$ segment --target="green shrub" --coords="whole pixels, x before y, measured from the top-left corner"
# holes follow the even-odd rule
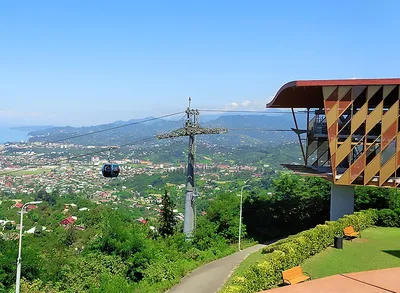
[[[395,210],[394,208],[395,213],[399,216],[400,216],[400,208],[396,208]]]
[[[388,209],[385,209],[378,211],[378,215],[377,224],[378,226],[391,227],[399,227],[399,215],[394,210]]]
[[[181,269],[184,265],[183,263],[185,260],[180,261],[182,262],[173,262],[163,259],[150,265],[144,272],[144,278],[151,284],[160,283],[164,281],[171,281],[176,278],[180,277]]]
[[[253,265],[241,276],[237,276],[232,280],[232,284],[221,291],[223,293],[246,293],[255,292],[268,289],[275,287],[282,282],[281,277],[281,272],[288,269],[301,264],[309,257],[318,253],[333,244],[334,237],[343,235],[343,229],[351,224],[356,231],[362,230],[375,224],[379,220],[385,224],[394,224],[394,219],[395,212],[391,213],[385,212],[381,213],[375,210],[366,210],[368,211],[357,212],[352,215],[348,215],[336,221],[328,221],[323,224],[284,239],[280,240],[275,243],[264,248],[262,259],[257,263]]]

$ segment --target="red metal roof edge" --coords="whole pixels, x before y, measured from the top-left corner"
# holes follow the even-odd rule
[[[353,86],[362,85],[396,85],[400,84],[400,78],[378,78],[376,79],[340,79],[334,80],[336,79],[330,80],[300,80],[295,82],[297,87],[298,86],[344,86],[349,85]]]
[[[298,86],[297,85],[297,81],[291,81],[289,82],[288,82],[281,87],[276,94],[272,100],[272,101],[266,104],[266,108],[268,108],[272,106],[273,106],[274,103],[277,98],[281,92],[287,88],[292,87]]]
[[[343,79],[321,80],[305,80],[291,81],[283,85],[278,91],[272,100],[272,101],[266,104],[266,108],[272,107],[275,101],[278,97],[281,92],[290,87],[306,87],[339,86],[346,86],[369,85],[400,85],[400,78],[378,78],[374,79]]]

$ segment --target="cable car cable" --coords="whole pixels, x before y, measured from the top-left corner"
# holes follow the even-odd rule
[[[55,143],[71,139],[76,138],[82,137],[98,133],[104,132],[121,128],[125,127],[139,124],[156,120],[170,117],[184,113],[184,111],[180,111],[180,112],[173,113],[147,119],[113,127],[96,131],[91,132],[89,133],[72,136],[65,138],[47,142],[45,143]],[[60,161],[56,161],[56,165],[57,164],[65,160],[70,160],[76,158],[83,157],[89,155],[105,152],[103,150],[99,152],[94,152],[86,154],[71,157],[71,158],[59,160]],[[3,173],[0,172],[0,176],[4,176],[17,172],[25,170],[30,169],[30,167],[25,167],[27,168],[24,168]],[[120,146],[118,147],[122,147],[130,145],[132,143],[128,143]],[[42,166],[46,166],[46,164],[44,165],[39,165]],[[184,116],[183,115],[182,120]],[[140,143],[140,141],[137,142]]]
[[[248,130],[252,131],[269,132],[293,132],[293,130],[289,129],[272,129],[254,128],[227,128],[228,130],[237,131],[242,131],[240,130],[248,131]]]
[[[184,111],[180,111],[182,112],[178,112],[161,116],[150,118],[143,120],[129,123],[117,126],[99,130],[83,134],[76,135],[68,137],[47,142],[45,143],[55,143],[60,142],[71,139],[78,138],[86,136],[104,132],[113,130],[129,126],[136,125],[160,119],[166,118],[184,113]]]
[[[183,111],[178,112],[157,117],[147,119],[126,124],[117,126],[88,133],[72,136],[65,138],[52,141],[45,143],[55,143],[67,140],[104,132],[113,130],[125,127],[139,124],[169,117],[184,113]],[[249,112],[253,113],[276,114],[281,114],[292,113],[290,112],[272,112],[264,111],[242,110],[229,110],[207,109],[199,110],[199,111],[210,112]],[[55,162],[56,165],[64,161],[68,161],[74,159],[92,155],[102,153],[107,150],[101,150],[93,152],[70,157],[66,159],[62,159]],[[277,129],[275,130],[269,129],[235,128],[231,128],[227,130],[245,130],[268,131],[276,131],[274,132],[283,131],[293,131],[291,130]],[[118,146],[119,147],[129,146],[130,145],[149,141],[154,139],[156,137],[149,137],[140,140],[128,143]],[[32,168],[27,166],[26,168],[11,171],[4,173],[0,173],[0,176],[5,176],[17,172],[26,170]],[[294,113],[305,113],[305,111],[297,111]],[[177,123],[184,119],[185,115],[177,122]],[[41,165],[41,167],[48,165],[49,164],[44,164],[46,165]]]
[[[264,110],[266,111],[258,110],[233,110],[215,109],[199,109],[200,112],[212,112],[231,113],[253,113],[272,114],[292,114],[292,112],[286,111],[272,111]],[[298,110],[300,111],[296,111],[293,113],[305,114],[308,112],[306,111]]]

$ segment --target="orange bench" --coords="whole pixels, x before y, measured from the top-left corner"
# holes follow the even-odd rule
[[[308,273],[304,272],[300,266],[299,266],[283,271],[282,273],[283,283],[291,285],[291,284],[295,284],[306,281],[311,279],[311,277]]]
[[[356,232],[353,227],[354,226],[349,226],[345,228],[344,229],[344,237],[348,239],[349,239],[353,240],[352,239],[357,237],[361,237],[361,236],[360,232]]]

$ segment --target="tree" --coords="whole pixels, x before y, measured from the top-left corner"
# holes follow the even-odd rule
[[[313,177],[302,177],[290,174],[281,174],[273,183],[272,195],[263,196],[261,193],[253,195],[245,199],[243,207],[243,220],[246,225],[249,235],[261,241],[278,237],[297,233],[301,231],[322,223],[329,219],[329,213],[330,183],[324,179]]]
[[[355,189],[355,210],[362,210],[370,208],[383,209],[389,208],[390,209],[394,209],[398,207],[399,197],[397,193],[397,189],[389,188],[382,188],[366,186],[357,186]]]
[[[240,198],[234,194],[226,192],[218,195],[211,203],[209,208],[208,208],[206,217],[208,218],[210,222],[217,224],[217,233],[222,236],[227,240],[233,243],[238,239],[239,223],[239,212]],[[243,223],[242,230],[242,234],[244,238],[246,235],[246,227]]]
[[[35,200],[40,200],[45,201],[49,203],[49,205],[55,205],[56,203],[56,196],[54,191],[53,194],[49,194],[46,190],[42,189],[40,190],[39,190],[35,198]]]
[[[4,226],[4,230],[11,231],[9,230],[14,230],[15,228],[15,224],[14,226],[11,222],[7,222]]]
[[[35,226],[34,237],[43,237],[44,235],[43,231],[43,227],[39,225],[37,225]]]
[[[159,229],[159,233],[164,237],[175,234],[175,228],[176,230],[177,221],[174,214],[173,209],[174,211],[175,206],[167,190],[165,190],[165,192],[163,196],[162,197],[162,204],[163,206],[161,214],[160,212]]]
[[[64,229],[64,233],[60,234],[62,235],[60,239],[64,245],[69,246],[71,246],[77,239],[77,234],[74,226],[72,226],[65,230]]]

